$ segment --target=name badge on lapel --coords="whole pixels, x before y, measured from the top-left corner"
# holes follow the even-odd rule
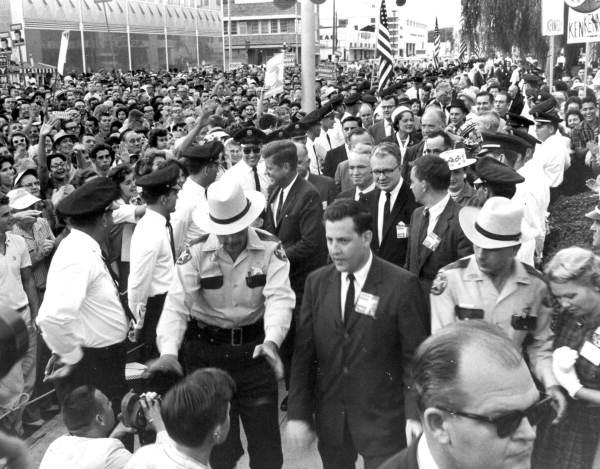
[[[322,209],[324,210],[326,209],[328,205],[327,201],[322,201]]]
[[[374,318],[376,313],[377,308],[379,301],[379,297],[375,295],[364,292],[361,292],[358,297],[355,307],[355,311],[360,314],[362,314]]]
[[[403,222],[399,222],[396,226],[396,233],[397,239],[403,239],[408,238],[409,234],[409,227]]]
[[[580,353],[580,355],[589,361],[596,366],[600,366],[600,348],[587,340],[582,347]]]
[[[427,248],[432,251],[435,251],[439,245],[441,241],[440,237],[436,234],[432,232],[425,239],[422,244]]]

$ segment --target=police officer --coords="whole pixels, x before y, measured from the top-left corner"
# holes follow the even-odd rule
[[[136,179],[136,184],[142,188],[142,197],[148,205],[145,214],[136,225],[131,240],[130,272],[128,280],[128,298],[129,306],[136,320],[135,330],[144,345],[144,361],[157,356],[156,343],[156,328],[172,278],[176,256],[173,229],[170,222],[170,214],[174,211],[180,186],[178,185],[179,169],[178,165],[169,165]]]
[[[188,373],[198,368],[210,366],[222,368],[230,373],[236,382],[237,389],[231,406],[231,430],[225,442],[214,450],[211,457],[211,466],[215,469],[232,469],[243,452],[240,441],[239,420],[241,416],[248,442],[251,468],[279,469],[283,461],[277,409],[277,378],[284,377],[278,350],[288,331],[295,300],[289,281],[289,262],[279,241],[273,235],[250,226],[265,208],[264,196],[255,191],[242,191],[240,185],[230,180],[219,180],[208,188],[208,213],[196,212],[194,218],[198,226],[205,226],[210,234],[204,235],[183,252],[177,261],[175,278],[169,291],[157,329],[157,343],[161,356],[149,369],[150,374],[160,371],[182,372],[177,356],[181,348],[184,367]]]
[[[486,201],[482,208],[464,207],[459,214],[460,225],[465,235],[474,244],[474,254],[441,268],[430,290],[431,310],[431,327],[433,332],[456,320],[480,319],[492,322],[502,328],[520,348],[529,336],[533,338],[526,348],[533,371],[546,389],[559,403],[559,417],[567,404],[552,373],[552,353],[551,309],[544,304],[549,292],[540,272],[528,265],[514,260],[522,240],[521,227],[523,212],[521,204],[503,197],[492,197]]]

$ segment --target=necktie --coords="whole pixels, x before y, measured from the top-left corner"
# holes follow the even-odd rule
[[[253,174],[254,178],[255,186],[256,191],[261,191],[261,187],[259,178],[258,174],[257,169],[256,167],[252,167]]]
[[[355,294],[355,287],[354,282],[355,278],[352,273],[347,273],[347,279],[349,283],[346,295],[344,310],[344,325],[347,327],[354,312]]]
[[[280,189],[279,193],[278,204],[276,212],[276,219],[275,221],[277,226],[279,223],[281,218],[282,208],[284,201],[284,193],[283,189]]]
[[[362,201],[364,196],[364,193],[360,191],[358,193],[358,197],[357,201]]]
[[[313,147],[313,151],[315,158],[316,166],[317,170],[317,174],[321,175],[321,171],[319,158],[316,151],[315,145],[313,143],[312,149]]]
[[[385,194],[386,198],[385,205],[384,203],[383,220],[383,226],[385,227],[389,221],[391,209],[391,196],[390,192],[386,192]]]
[[[429,210],[425,207],[423,214],[423,219],[420,227],[419,228],[418,239],[419,245],[423,245],[422,244],[426,237],[429,223]]]
[[[332,149],[331,142],[329,134],[325,133],[328,143],[330,149]]]
[[[170,223],[167,219],[166,226],[168,230],[170,246],[174,263],[176,260],[173,231],[172,225]]]
[[[135,320],[126,300],[126,293],[121,293],[119,289],[119,280],[117,275],[113,270],[104,253],[102,253],[102,260],[115,286],[117,292],[118,298],[122,306],[126,316],[128,320]]]

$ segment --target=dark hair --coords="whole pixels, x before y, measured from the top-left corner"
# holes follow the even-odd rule
[[[63,421],[67,429],[71,432],[86,429],[92,424],[93,420],[101,408],[96,397],[97,388],[90,385],[84,385],[76,388],[66,395],[62,402],[61,409]]]
[[[10,202],[9,196],[3,195],[1,196],[0,197],[0,206],[8,206]]]
[[[415,176],[420,180],[428,182],[433,189],[437,191],[446,191],[450,184],[450,179],[451,173],[447,162],[442,157],[431,155],[423,155],[423,156],[413,161],[411,165],[414,170]]]
[[[581,99],[581,107],[586,103],[592,103],[595,108],[597,104],[595,96],[591,96],[587,95]]]
[[[262,130],[264,130],[277,125],[278,120],[277,116],[276,116],[272,114],[266,113],[261,115],[261,116],[258,120],[258,128]]]
[[[290,140],[280,140],[278,141],[270,142],[263,146],[261,152],[264,159],[273,158],[273,163],[281,168],[287,162],[292,170],[297,169],[297,161],[298,161],[296,145]]]
[[[382,142],[376,146],[371,155],[371,158],[375,157],[382,158],[388,155],[392,156],[395,158],[398,165],[402,165],[402,157],[399,146],[395,143],[389,142]]]
[[[425,139],[426,140],[438,137],[442,137],[445,149],[448,150],[453,148],[454,144],[453,140],[452,139],[448,133],[442,130],[438,130],[440,131],[435,131],[429,134]]]
[[[489,98],[490,104],[493,103],[493,95],[490,93],[486,91],[480,91],[480,92],[476,94],[476,98],[486,96]]]
[[[372,228],[372,214],[361,204],[352,199],[343,198],[336,200],[330,205],[326,209],[323,216],[324,222],[329,221],[331,222],[340,221],[346,218],[352,218],[355,230],[359,235]]]
[[[341,124],[342,122],[342,125],[347,122],[357,122],[360,128],[362,125],[362,120],[360,117],[352,116],[351,115],[342,119]]]
[[[516,369],[524,363],[521,355],[513,343],[500,328],[481,320],[471,320],[455,322],[441,329],[428,338],[419,346],[414,359],[412,370],[413,382],[417,397],[417,402],[420,412],[424,412],[427,408],[439,406],[450,408],[460,408],[466,404],[465,390],[459,381],[459,372],[462,360],[468,351],[483,353],[489,358],[491,365],[496,365],[505,369]]]
[[[3,163],[7,162],[14,166],[15,162],[14,157],[7,155],[3,156],[0,156],[0,167]]]
[[[157,138],[160,137],[167,137],[168,135],[168,131],[164,128],[154,128],[149,131],[148,136],[148,146],[151,147],[157,147]]]
[[[119,184],[123,183],[127,176],[133,172],[133,168],[127,164],[121,163],[115,167],[110,169],[108,176],[115,184]]]
[[[580,111],[576,111],[572,110],[572,111],[567,112],[565,117],[565,121],[568,121],[568,117],[571,115],[575,115],[579,118],[580,122],[583,122],[584,119],[583,116]]]
[[[569,105],[573,103],[578,105],[579,108],[581,108],[581,101],[578,96],[572,96],[568,98],[565,103],[565,109],[567,109]]]
[[[61,153],[51,153],[46,157],[47,161],[47,165],[49,169],[51,164],[52,159],[56,158],[60,158],[63,162],[67,162],[67,157]]]
[[[496,196],[505,197],[511,199],[516,192],[516,184],[512,183],[506,183],[487,181],[486,179],[485,184],[488,189],[489,193],[489,197]]]
[[[30,144],[29,139],[26,135],[25,133],[18,131],[17,132],[13,132],[9,137],[10,146],[13,152],[15,148],[13,144],[13,138],[16,136],[22,137],[24,138],[26,143],[26,147],[28,148]]]
[[[235,383],[229,374],[222,370],[214,368],[204,368],[195,371],[181,380],[170,389],[163,398],[161,405],[161,415],[169,437],[179,444],[189,447],[197,447],[204,443],[207,437],[215,426],[225,421],[227,417],[228,405],[235,391]]]
[[[114,162],[115,158],[114,152],[111,146],[110,146],[106,144],[97,144],[90,150],[90,154],[89,155],[90,159],[95,160],[99,151],[105,150],[109,152],[109,155],[111,159],[111,163]]]

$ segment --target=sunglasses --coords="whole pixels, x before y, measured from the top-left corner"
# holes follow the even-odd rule
[[[243,147],[242,150],[244,154],[248,155],[252,153],[256,154],[260,154],[261,149],[257,146],[245,146],[247,147]]]
[[[536,426],[546,419],[554,418],[555,414],[551,397],[542,395],[540,400],[525,410],[514,410],[493,418],[485,416],[452,410],[439,406],[437,408],[452,415],[459,416],[486,423],[496,426],[497,434],[499,438],[506,438],[513,434],[520,426],[523,418],[527,418],[531,426]]]

